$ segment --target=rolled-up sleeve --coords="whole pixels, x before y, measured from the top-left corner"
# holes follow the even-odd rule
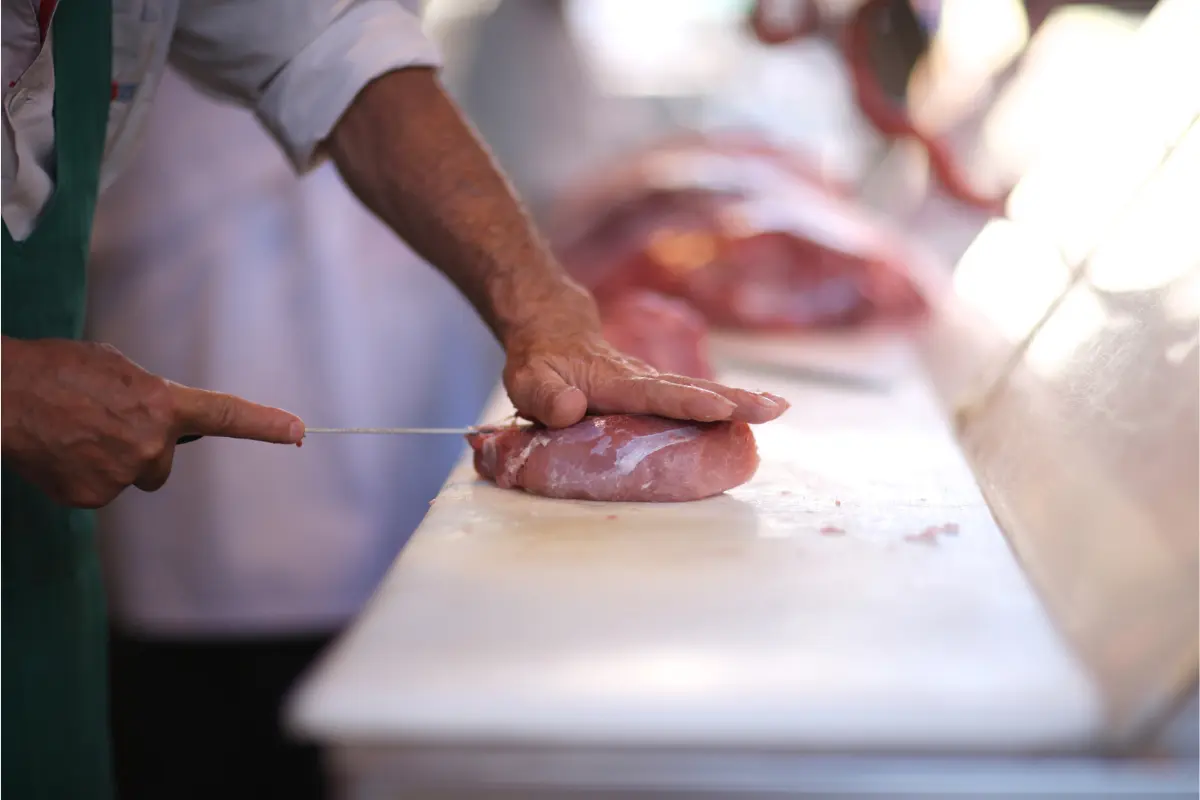
[[[319,147],[360,90],[373,79],[389,71],[414,66],[440,66],[440,56],[432,42],[423,33],[415,4],[392,0],[182,0],[170,58],[175,67],[209,91],[250,106],[283,147],[298,170],[305,171],[320,161]]]

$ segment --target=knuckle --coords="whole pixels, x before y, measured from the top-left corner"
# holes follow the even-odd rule
[[[163,454],[168,445],[165,436],[145,437],[136,443],[136,461],[141,465],[157,461]]]
[[[154,377],[148,384],[144,393],[143,402],[148,413],[155,422],[166,425],[173,423],[176,411],[174,396],[167,381],[161,378]]]
[[[218,396],[213,399],[212,414],[219,428],[224,429],[231,429],[237,421],[238,414],[236,404],[232,398],[225,396]]]
[[[514,400],[524,400],[532,391],[533,387],[529,370],[522,368],[507,368],[503,375],[503,380],[506,390],[512,395]]]
[[[524,362],[516,363],[510,360],[506,364],[503,371],[503,378],[506,384],[510,386],[520,386],[527,382],[532,371]]]
[[[540,410],[545,410],[551,407],[554,400],[560,392],[560,388],[543,380],[534,386],[531,399],[534,405]]]
[[[96,349],[110,355],[122,358],[124,358],[124,356],[118,348],[111,344],[106,342],[94,344]]]
[[[118,492],[135,481],[139,473],[144,469],[145,465],[141,452],[144,440],[138,439],[126,442],[124,446],[107,454],[97,466],[94,480],[116,488]]]

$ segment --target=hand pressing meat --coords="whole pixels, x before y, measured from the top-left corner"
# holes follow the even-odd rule
[[[661,372],[712,380],[713,374],[708,357],[707,326],[703,316],[685,301],[651,292],[635,291],[620,296],[600,308],[605,339],[620,351],[639,359]]]
[[[766,422],[781,415],[787,406],[760,394],[680,376],[664,376],[639,360],[624,356],[605,341],[595,299],[566,274],[532,224],[531,219],[461,113],[439,83],[435,69],[414,68],[390,71],[365,86],[324,142],[347,183],[364,202],[420,255],[439,268],[472,304],[505,350],[504,386],[519,413],[554,428],[572,425],[589,413],[642,413],[687,420]]]
[[[515,488],[550,498],[624,502],[675,502],[696,500],[722,493],[751,480],[759,464],[755,440],[748,424],[738,422],[692,423],[647,416],[615,415],[588,417],[571,427],[553,430],[537,426],[522,426],[487,430],[468,435],[477,472],[502,488]]]

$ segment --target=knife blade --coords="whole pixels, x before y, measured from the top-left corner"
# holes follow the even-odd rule
[[[456,428],[314,428],[310,427],[305,429],[305,438],[309,434],[351,434],[414,435],[464,435],[477,432],[480,427]],[[181,445],[196,441],[204,437],[200,435],[186,435],[178,438],[176,444]]]
[[[377,434],[394,435],[401,434],[444,435],[463,435],[475,432],[479,429],[473,427],[461,428],[320,428],[308,427],[305,431],[306,436],[310,434]]]

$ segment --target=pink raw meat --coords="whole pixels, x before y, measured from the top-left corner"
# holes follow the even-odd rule
[[[475,452],[474,461],[477,472],[502,488],[516,488],[545,497],[624,502],[675,502],[696,500],[716,495],[747,482],[755,474],[759,461],[754,436],[747,424],[739,422],[693,423],[648,416],[612,415],[588,417],[570,428],[553,430],[538,426],[521,426],[482,431],[466,437]]]
[[[853,326],[876,321],[908,321],[923,317],[928,307],[911,274],[916,254],[903,233],[849,196],[843,186],[825,177],[801,156],[749,136],[713,136],[671,139],[632,155],[584,180],[561,197],[546,224],[553,245],[562,264],[604,304],[632,291],[647,290],[689,301],[714,328],[785,331]]]
[[[605,337],[616,348],[645,362],[659,371],[711,380],[714,376],[708,359],[707,344],[707,326],[703,316],[685,301],[651,292],[634,290],[601,305],[600,309]]]

